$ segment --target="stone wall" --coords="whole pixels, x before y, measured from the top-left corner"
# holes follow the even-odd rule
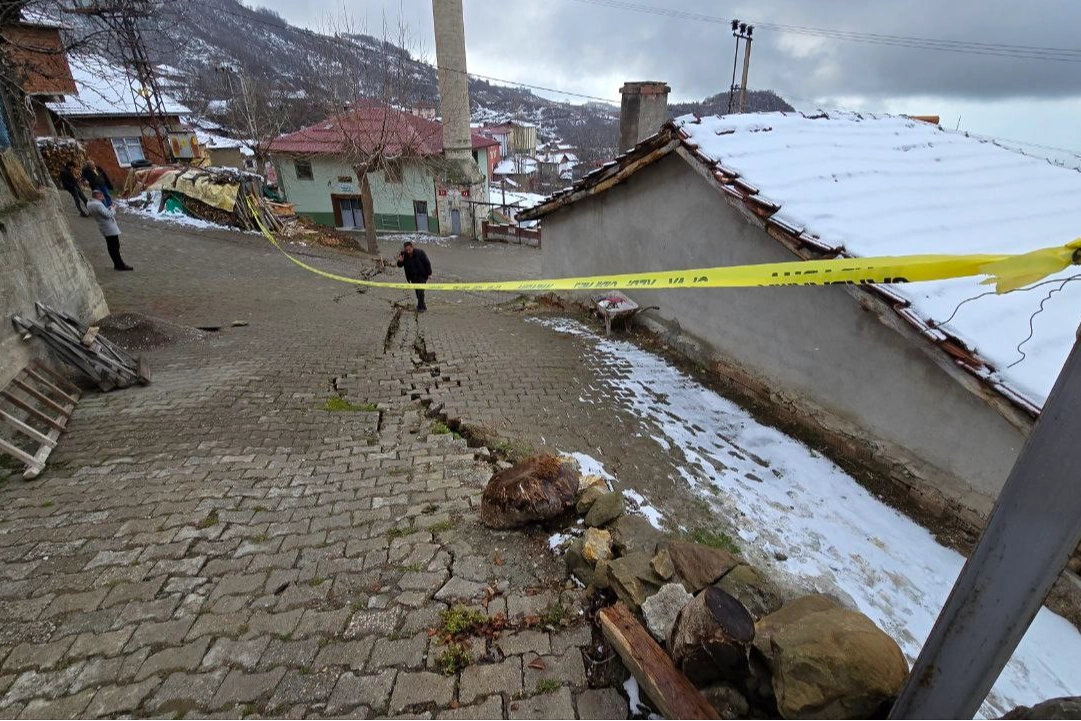
[[[0,273],[0,387],[4,386],[36,354],[45,353],[38,341],[24,342],[9,321],[13,314],[35,317],[34,303],[40,301],[87,321],[95,320],[107,314],[108,309],[92,268],[73,240],[69,226],[59,204],[63,200],[54,189],[44,189],[40,200],[32,203],[16,200],[0,193]]]

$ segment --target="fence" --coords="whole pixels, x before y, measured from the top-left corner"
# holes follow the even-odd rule
[[[492,223],[488,221],[482,221],[482,236],[484,240],[498,242],[514,243],[541,248],[541,228],[531,229],[522,228],[516,225]]]

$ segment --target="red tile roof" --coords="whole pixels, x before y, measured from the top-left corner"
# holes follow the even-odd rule
[[[268,148],[272,152],[298,154],[326,154],[335,155],[357,151],[371,153],[380,148],[386,155],[438,155],[443,153],[442,127],[440,123],[372,101],[331,116],[320,122],[274,139]],[[498,146],[498,141],[472,132],[472,149]]]

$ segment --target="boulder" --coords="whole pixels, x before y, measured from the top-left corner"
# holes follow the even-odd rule
[[[653,572],[650,565],[651,555],[643,552],[638,552],[622,556],[608,562],[607,574],[610,585],[620,600],[636,612],[644,601],[659,590],[665,582]]]
[[[667,550],[662,548],[654,556],[651,562],[651,565],[655,573],[666,580],[672,579],[675,574],[674,568],[671,557]]]
[[[592,527],[602,527],[613,521],[624,513],[625,507],[625,502],[621,493],[611,492],[599,496],[593,503],[585,517],[585,525]]]
[[[580,494],[576,504],[576,510],[579,514],[583,514],[587,513],[597,499],[609,492],[605,489],[594,487],[590,487]]]
[[[652,556],[655,552],[657,545],[664,539],[664,535],[650,524],[648,520],[641,516],[625,514],[613,522],[608,529],[612,533],[614,549],[619,556],[637,552],[644,552]]]
[[[599,560],[610,560],[612,557],[612,541],[610,531],[595,528],[588,528],[584,536],[584,543],[582,553],[585,560],[594,566]]]
[[[579,482],[577,467],[572,459],[562,459],[547,454],[528,458],[510,468],[497,472],[489,481],[482,495],[480,515],[481,521],[488,527],[500,529],[516,528],[557,516],[565,512],[573,505]]]
[[[1067,719],[1081,719],[1081,696],[1063,697],[1045,701],[1031,707],[1021,706],[1014,709],[1001,718],[1005,719],[1018,719],[1026,721],[1041,719],[1050,719],[1054,720]]]
[[[755,569],[745,564],[740,564],[724,575],[715,585],[738,599],[748,610],[756,621],[779,610],[782,605],[780,592],[771,582],[759,575]]]
[[[834,609],[841,608],[839,601],[828,595],[814,594],[795,599],[783,605],[779,610],[760,619],[755,625],[755,633],[754,646],[762,655],[768,663],[772,663],[772,649],[770,643],[773,634],[778,630],[786,626],[796,623],[805,616],[815,613]]]
[[[750,707],[748,701],[736,687],[727,683],[717,683],[706,687],[700,690],[703,696],[717,712],[720,719],[745,719],[749,717]]]
[[[680,611],[693,597],[678,583],[668,583],[661,587],[659,591],[645,600],[642,606],[642,612],[648,629],[655,639],[662,643],[666,641]]]
[[[754,635],[754,623],[748,612],[737,599],[715,587],[709,586],[683,607],[676,619],[667,640],[668,650],[676,666],[698,687],[717,681],[730,681],[746,676],[748,649]]]
[[[581,538],[577,538],[570,543],[564,553],[564,559],[569,573],[580,580],[584,584],[588,586],[594,583],[595,579],[595,573],[592,565],[584,557],[584,540]]]
[[[828,718],[847,719],[879,717],[895,699],[907,677],[908,664],[898,644],[863,614],[845,609],[834,608],[803,616],[795,623],[787,624],[773,633],[771,640],[773,659],[773,686],[781,716],[788,719],[817,719]]]
[[[599,560],[594,568],[594,576],[592,586],[596,589],[606,589],[610,587],[609,574],[609,561],[605,560]]]
[[[716,582],[723,576],[741,563],[738,557],[727,551],[685,541],[673,540],[667,543],[665,547],[671,559],[675,573],[682,581],[689,592],[696,593]]]

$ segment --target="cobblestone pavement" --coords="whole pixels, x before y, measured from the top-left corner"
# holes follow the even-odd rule
[[[300,272],[254,236],[190,231],[122,216],[124,252],[135,273],[113,273],[93,225],[72,218],[77,236],[97,270],[113,312],[135,311],[195,326],[221,326],[206,338],[148,352],[156,379],[149,387],[85,396],[45,473],[33,483],[12,479],[0,488],[0,717],[147,716],[415,716],[445,718],[607,718],[627,715],[626,700],[613,688],[591,688],[586,655],[592,633],[585,621],[510,630],[497,639],[474,638],[467,652],[482,662],[444,676],[439,665],[446,648],[427,630],[439,625],[439,613],[455,600],[516,619],[580,605],[579,593],[566,588],[562,567],[545,552],[546,532],[495,534],[478,525],[473,512],[492,466],[451,434],[435,434],[421,404],[434,392],[442,356],[455,369],[471,361],[456,354],[454,333],[432,339],[434,351],[419,342],[415,315],[394,309],[392,293],[364,293]],[[437,303],[431,315],[467,332],[466,296]],[[346,274],[358,272],[358,261],[343,255],[301,250],[323,256],[318,262]],[[344,395],[356,406],[349,412],[326,411],[323,404]],[[522,400],[545,389],[526,383]],[[482,305],[473,314],[497,316]]]

